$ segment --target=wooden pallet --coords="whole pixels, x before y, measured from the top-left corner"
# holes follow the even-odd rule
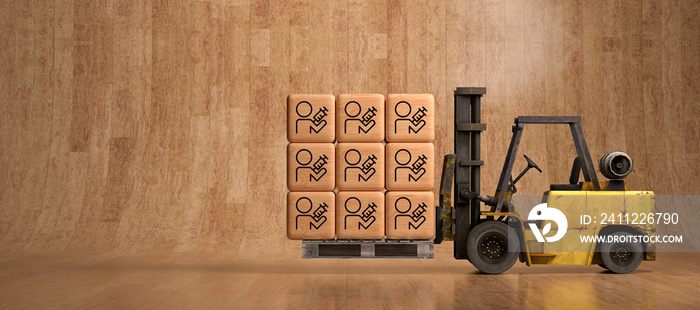
[[[398,258],[431,259],[434,257],[434,242],[431,240],[302,240],[302,258]]]

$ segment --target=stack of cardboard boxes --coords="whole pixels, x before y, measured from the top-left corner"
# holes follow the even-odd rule
[[[430,239],[434,237],[434,213],[433,182],[435,154],[432,142],[434,138],[434,98],[428,94],[391,94],[386,98],[379,94],[343,95],[336,98],[332,95],[289,95],[288,100],[288,187],[289,191],[287,209],[288,227],[287,234],[290,239]]]

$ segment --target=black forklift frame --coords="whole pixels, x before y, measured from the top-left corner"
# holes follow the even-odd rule
[[[454,158],[446,157],[444,169],[449,169],[446,165],[454,159],[454,182],[452,220],[451,225],[454,244],[454,258],[459,259],[467,259],[467,243],[469,232],[480,223],[481,213],[481,202],[477,196],[469,193],[481,193],[480,170],[483,165],[480,149],[481,145],[480,135],[486,128],[486,124],[481,123],[481,98],[486,92],[486,88],[470,87],[458,87],[454,93]],[[520,116],[515,119],[512,129],[513,134],[505,161],[502,169],[497,188],[498,201],[491,211],[498,213],[503,212],[513,167],[525,124],[565,124],[569,125],[578,156],[581,160],[581,168],[585,182],[591,182],[594,190],[601,190],[593,163],[582,129],[580,116]],[[441,207],[437,210],[444,214],[449,206],[442,196],[449,192],[449,182],[445,182],[445,177],[451,178],[451,174],[443,172],[443,181],[441,185]],[[436,231],[436,243],[440,243],[447,232],[441,231],[447,227],[440,227],[446,223],[439,221]],[[441,215],[437,214],[438,221]]]
[[[581,166],[585,182],[591,182],[594,190],[600,190],[600,186],[586,141],[582,129],[580,116],[520,116],[515,119],[515,123],[512,128],[513,134],[509,148],[497,186],[498,201],[494,211],[500,214],[504,205],[510,178],[525,124],[569,124],[578,157],[582,159]]]

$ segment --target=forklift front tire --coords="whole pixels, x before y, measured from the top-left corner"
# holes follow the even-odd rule
[[[514,230],[505,223],[491,220],[478,225],[468,234],[467,249],[467,254],[470,261],[476,268],[485,273],[490,274],[496,274],[504,272],[511,268],[519,257],[519,240]]]

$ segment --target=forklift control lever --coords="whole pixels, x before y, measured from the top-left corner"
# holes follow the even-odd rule
[[[487,196],[481,196],[477,193],[476,192],[463,189],[460,193],[461,196],[467,199],[477,199],[481,201],[486,205],[491,206],[496,206],[498,202],[498,198],[497,197]],[[507,206],[512,210],[513,205],[509,202],[507,202]]]
[[[479,195],[477,192],[466,190],[468,189],[462,189],[460,193],[461,196],[467,199],[474,199],[479,197]]]

